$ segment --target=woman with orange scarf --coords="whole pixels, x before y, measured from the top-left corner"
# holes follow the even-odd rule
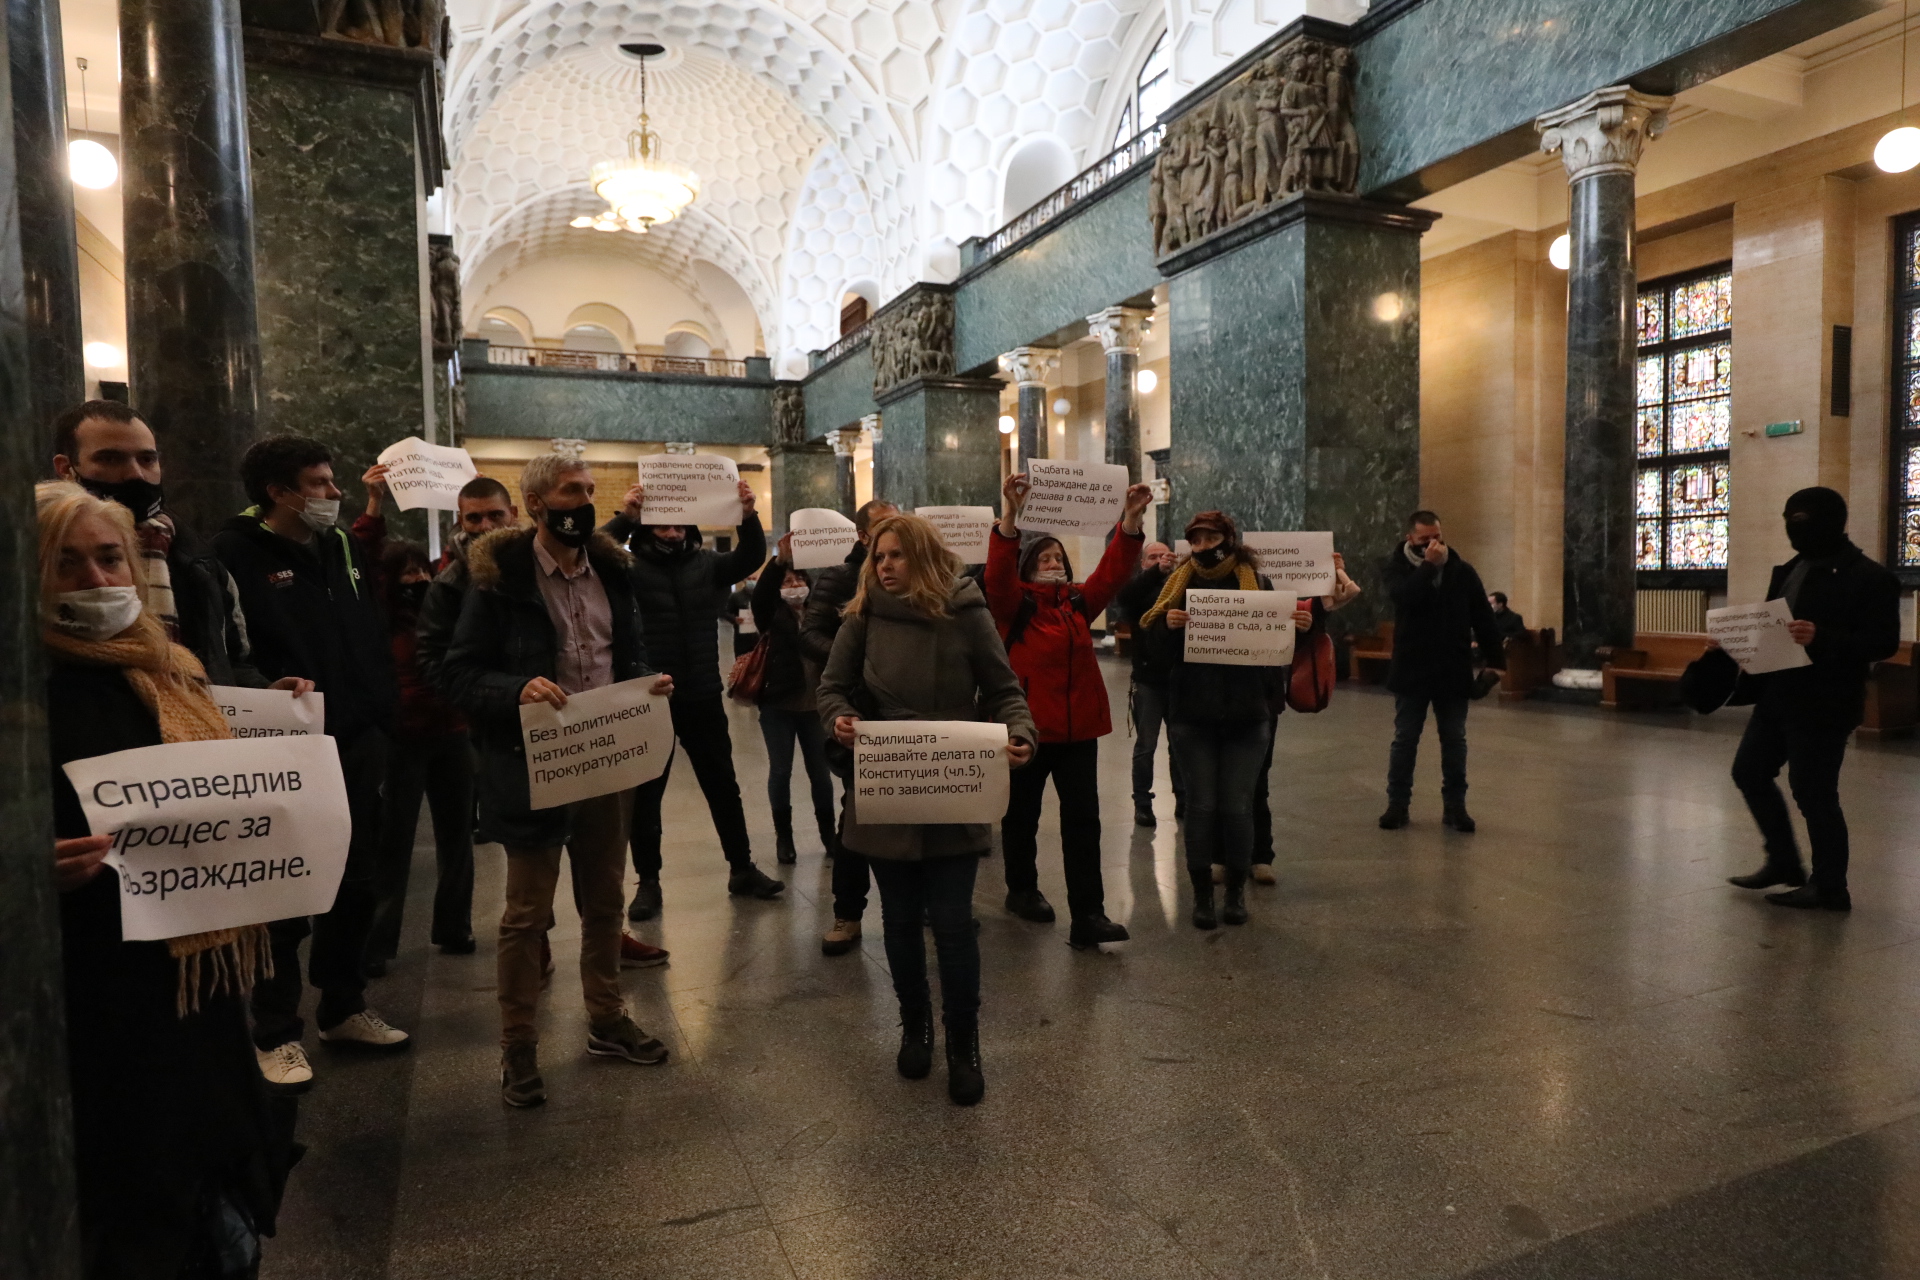
[[[144,566],[129,512],[68,482],[37,486],[41,611],[48,668],[47,703],[55,814],[55,877],[62,896],[63,968],[84,1274],[102,1280],[177,1280],[251,1275],[259,1260],[258,1237],[271,1232],[290,1151],[291,1112],[268,1104],[248,1034],[244,1001],[255,977],[270,963],[264,926],[227,929],[155,943],[122,940],[117,876],[102,863],[111,837],[93,836],[61,765],[134,747],[228,737],[227,722],[208,694],[201,665],[142,607]]]

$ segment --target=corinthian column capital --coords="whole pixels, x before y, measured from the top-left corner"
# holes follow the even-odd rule
[[[1152,315],[1151,311],[1114,305],[1087,317],[1091,335],[1099,339],[1105,352],[1110,354],[1116,351],[1132,354],[1138,354],[1144,332]]]
[[[1625,85],[1612,85],[1593,91],[1578,101],[1538,117],[1535,122],[1543,152],[1560,154],[1570,182],[1601,174],[1635,172],[1646,142],[1663,133],[1673,98],[1643,94]]]
[[[1050,375],[1057,371],[1059,362],[1059,353],[1057,349],[1034,347],[1020,347],[1003,355],[1000,359],[1001,364],[1019,386],[1045,386]]]

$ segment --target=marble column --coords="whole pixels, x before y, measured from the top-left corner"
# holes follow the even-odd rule
[[[1138,394],[1136,384],[1142,335],[1151,322],[1152,311],[1115,305],[1087,318],[1091,334],[1099,339],[1106,354],[1105,389],[1106,462],[1127,467],[1130,481],[1137,484],[1143,475]]]
[[[29,415],[43,433],[59,412],[84,398],[86,385],[79,291],[74,205],[68,169],[64,61],[57,0],[7,0],[7,32],[22,265],[26,303]]]
[[[245,504],[236,464],[257,433],[259,353],[253,246],[253,212],[239,0],[120,0],[122,163],[131,401],[152,426],[166,455],[170,509],[186,527],[207,534]]]
[[[1000,436],[997,429],[1001,384],[995,379],[915,378],[887,391],[882,399],[886,431],[874,444],[874,494],[908,511],[923,505],[996,505],[1000,481]]]
[[[47,864],[53,836],[43,651],[38,615],[39,579],[32,481],[46,472],[48,437],[29,413],[29,375],[19,220],[13,196],[16,186],[11,92],[0,90],[0,245],[0,654],[0,810],[0,962],[0,1185],[0,1276],[79,1280],[80,1262],[76,1231],[70,1108],[66,1067],[59,907]]]
[[[1563,547],[1563,662],[1571,671],[1598,671],[1603,647],[1632,645],[1635,627],[1635,506],[1634,363],[1636,350],[1635,171],[1646,142],[1663,131],[1671,101],[1616,84],[1537,119],[1543,151],[1561,154],[1570,184],[1570,201]]]
[[[855,472],[855,453],[861,434],[860,427],[839,428],[832,437],[832,445],[835,461],[839,511],[851,518],[857,508]]]
[[[1059,369],[1059,353],[1055,348],[1021,347],[1002,356],[1002,365],[1012,376],[1017,386],[1018,402],[1018,448],[1020,465],[1033,458],[1046,458],[1048,454],[1046,387],[1049,376]]]
[[[837,509],[850,516],[853,508],[845,502],[851,495],[850,487],[843,493],[834,449],[826,440],[793,443],[775,443],[768,448],[773,507],[770,528],[784,531],[794,511],[809,508]],[[852,479],[849,466],[847,479]]]

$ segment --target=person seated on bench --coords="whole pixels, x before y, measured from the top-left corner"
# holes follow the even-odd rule
[[[1505,640],[1511,640],[1526,633],[1526,625],[1522,616],[1510,608],[1506,593],[1497,591],[1489,593],[1488,600],[1492,609],[1495,628]]]

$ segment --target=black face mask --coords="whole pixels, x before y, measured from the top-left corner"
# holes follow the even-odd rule
[[[1790,544],[1797,553],[1817,558],[1838,554],[1849,544],[1846,536],[1847,510],[1844,498],[1833,490],[1821,487],[1799,490],[1789,498],[1785,508],[1785,529]]]
[[[143,522],[158,514],[163,505],[164,493],[162,485],[135,476],[124,480],[109,483],[76,477],[83,488],[101,499],[118,503],[130,511],[136,522]]]
[[[401,583],[399,589],[402,600],[416,610],[421,606],[431,584],[430,581],[418,581],[407,583]]]
[[[1229,549],[1224,544],[1192,552],[1193,558],[1202,567],[1211,569],[1222,563],[1229,553]]]
[[[566,547],[575,548],[585,546],[593,534],[596,524],[596,515],[592,503],[587,503],[569,508],[546,507],[543,519],[546,529]]]

